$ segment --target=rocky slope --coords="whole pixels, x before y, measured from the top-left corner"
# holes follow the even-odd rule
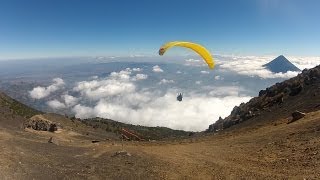
[[[274,85],[266,89],[259,92],[259,96],[252,99],[247,103],[243,103],[238,106],[235,106],[229,116],[223,119],[220,119],[213,124],[209,126],[207,132],[214,132],[219,131],[249,120],[252,121],[257,121],[261,119],[266,122],[268,121],[272,121],[272,119],[283,118],[289,117],[291,113],[297,110],[304,112],[308,112],[313,111],[320,109],[320,66],[307,70],[303,70],[298,76],[285,81]]]
[[[12,128],[16,129],[19,128],[23,128],[23,123],[29,118],[37,114],[41,114],[41,112],[27,106],[11,98],[3,93],[0,92],[0,128],[3,127]]]

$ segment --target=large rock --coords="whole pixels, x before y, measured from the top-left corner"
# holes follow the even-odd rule
[[[299,111],[296,111],[292,113],[292,119],[288,121],[288,124],[296,121],[304,117],[305,115],[306,114]]]
[[[59,145],[59,143],[57,139],[53,137],[50,137],[48,141],[48,143],[53,143],[51,144]]]
[[[46,119],[41,115],[36,115],[27,120],[24,125],[26,127],[24,128],[29,128],[40,131],[48,131],[52,132],[57,131],[58,128],[56,124],[51,121]]]
[[[289,95],[292,96],[294,96],[298,94],[302,91],[303,87],[300,83],[299,85],[291,88],[290,91]]]
[[[113,154],[112,157],[119,156],[130,156],[132,155],[128,152],[123,150],[119,151],[118,151]]]
[[[53,137],[50,137],[48,141],[48,143],[53,143]]]

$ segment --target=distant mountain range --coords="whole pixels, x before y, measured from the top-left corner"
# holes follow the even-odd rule
[[[300,69],[293,64],[287,59],[282,55],[279,56],[270,62],[266,64],[263,65],[263,67],[265,67],[271,71],[271,72],[278,73],[285,73],[289,71],[301,71]]]

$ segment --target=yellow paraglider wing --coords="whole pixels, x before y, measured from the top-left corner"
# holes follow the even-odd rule
[[[202,46],[201,45],[189,42],[173,41],[175,42],[171,42],[167,43],[161,47],[159,51],[159,55],[163,55],[168,49],[174,46],[178,46],[187,48],[191,49],[199,54],[204,60],[208,65],[210,69],[213,69],[214,67],[214,62],[212,57],[210,53],[207,49]]]

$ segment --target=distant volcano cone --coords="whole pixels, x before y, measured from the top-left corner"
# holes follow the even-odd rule
[[[279,72],[286,73],[288,71],[300,71],[300,69],[293,64],[287,59],[282,55],[279,56],[270,62],[262,66],[265,67],[269,70],[275,73],[281,73]]]

